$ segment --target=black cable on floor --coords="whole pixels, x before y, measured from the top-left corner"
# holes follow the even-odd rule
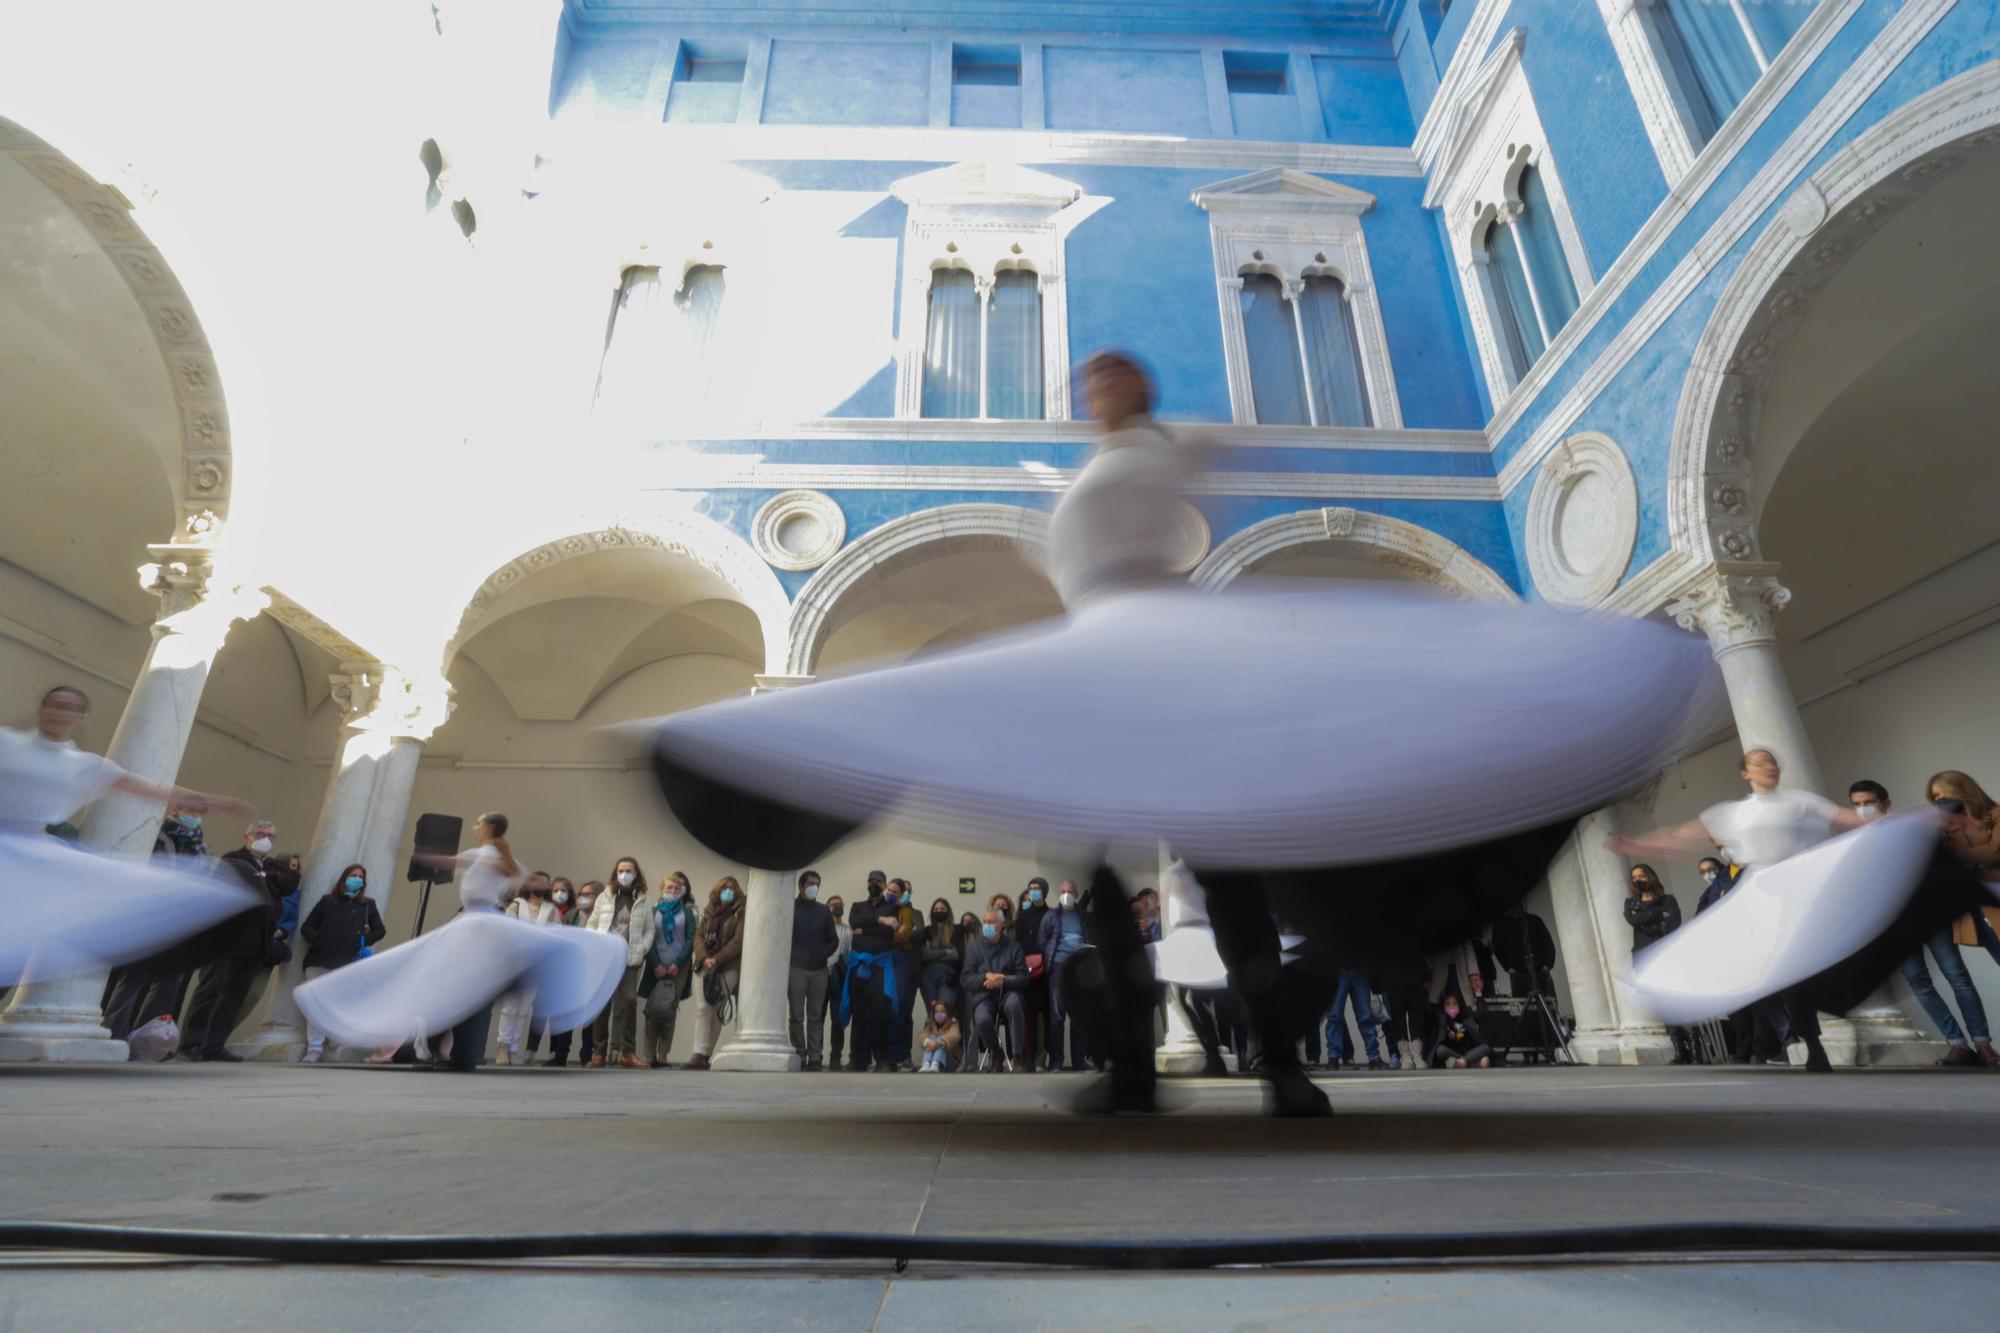
[[[1140,1240],[1052,1240],[959,1236],[904,1236],[861,1233],[656,1231],[487,1236],[285,1235],[68,1223],[0,1222],[0,1248],[103,1252],[317,1264],[576,1258],[720,1259],[817,1261],[846,1260],[932,1261],[979,1265],[1023,1265],[1118,1270],[1192,1270],[1231,1266],[1345,1262],[1480,1261],[1517,1258],[1562,1259],[1622,1254],[1650,1256],[1828,1252],[2000,1258],[2000,1227],[1865,1227],[1808,1224],[1704,1223],[1568,1228],[1527,1231],[1295,1236],[1209,1241]]]

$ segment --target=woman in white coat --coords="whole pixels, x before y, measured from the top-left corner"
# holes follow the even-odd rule
[[[658,890],[650,884],[635,858],[621,857],[596,901],[588,926],[592,931],[613,936],[626,946],[626,965],[606,1011],[597,1018],[596,1053],[586,1067],[646,1068],[648,1064],[637,1056],[638,987],[657,929]]]

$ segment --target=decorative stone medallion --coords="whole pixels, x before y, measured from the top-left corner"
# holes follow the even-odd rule
[[[834,500],[819,491],[795,490],[776,495],[760,508],[752,525],[752,544],[759,555],[774,568],[790,571],[805,571],[821,566],[839,550],[847,535],[844,515]]]
[[[1183,575],[1194,570],[1208,554],[1211,542],[1211,530],[1205,517],[1192,504],[1179,500],[1175,504],[1175,557],[1170,572]]]
[[[1529,502],[1526,529],[1530,570],[1536,586],[1546,600],[1562,605],[1593,606],[1615,591],[1632,557],[1638,527],[1638,495],[1634,476],[1623,451],[1608,436],[1584,431],[1559,444],[1543,463]]]

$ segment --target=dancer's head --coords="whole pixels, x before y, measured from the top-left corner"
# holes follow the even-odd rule
[[[41,699],[38,710],[38,731],[49,740],[62,741],[69,739],[88,712],[89,700],[82,690],[72,686],[62,685],[48,690]]]
[[[821,875],[815,870],[808,869],[800,874],[797,881],[797,899],[801,901],[816,900],[821,884]]]
[[[1752,748],[1743,754],[1738,775],[1749,783],[1754,791],[1761,793],[1775,790],[1780,783],[1781,769],[1774,752],[1766,748]]]
[[[1933,775],[1927,784],[1927,799],[1933,803],[1943,800],[1955,800],[1963,803],[1967,815],[1980,820],[1990,819],[1996,803],[1979,783],[1964,772],[1956,770],[1944,770]]]
[[[475,839],[481,845],[492,845],[499,852],[501,872],[510,880],[520,874],[520,868],[506,839],[510,824],[507,816],[496,811],[480,815],[475,824]]]
[[[1863,779],[1852,783],[1848,790],[1849,803],[1857,815],[1864,819],[1871,819],[1888,812],[1892,806],[1886,787],[1876,781]]]
[[[648,882],[636,858],[626,856],[618,859],[615,863],[608,882],[619,889],[636,892],[642,891]]]
[[[1154,384],[1148,372],[1134,357],[1114,349],[1104,349],[1093,354],[1084,364],[1082,376],[1085,400],[1090,414],[1108,430],[1118,430],[1133,418],[1151,413],[1154,399]]]

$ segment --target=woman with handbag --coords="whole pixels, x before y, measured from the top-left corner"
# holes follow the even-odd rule
[[[331,891],[319,899],[300,928],[300,937],[308,944],[302,967],[302,978],[308,978],[372,956],[372,945],[385,938],[386,930],[375,902],[367,896],[367,870],[358,862],[344,868]],[[327,1035],[308,1021],[308,1044],[302,1062],[315,1063],[321,1061]]]
[[[695,1048],[686,1068],[693,1070],[707,1070],[723,1024],[733,1015],[743,943],[746,898],[735,876],[725,876],[711,889],[707,907],[696,929],[693,956],[697,1026]]]
[[[685,874],[676,870],[662,880],[654,909],[655,929],[649,954],[639,980],[638,991],[644,1006],[650,1068],[668,1069],[683,976],[689,967],[694,943],[693,913],[689,881]]]

